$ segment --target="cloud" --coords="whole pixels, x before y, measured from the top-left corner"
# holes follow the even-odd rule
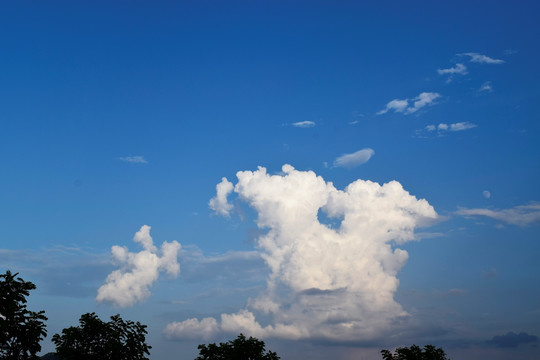
[[[478,125],[467,122],[460,122],[456,123],[450,124],[449,130],[454,132],[458,131],[462,131],[471,129],[477,127],[477,126]]]
[[[494,59],[485,55],[483,55],[478,53],[471,52],[467,53],[462,53],[457,55],[464,56],[469,56],[470,58],[470,62],[478,63],[491,64],[501,64],[505,62],[504,60],[498,59]]]
[[[150,292],[149,287],[158,279],[160,271],[164,271],[175,278],[180,273],[180,267],[177,260],[177,254],[181,247],[179,243],[175,241],[169,243],[164,241],[158,254],[157,248],[153,245],[153,241],[150,235],[151,226],[143,225],[139,231],[134,236],[133,240],[142,245],[144,249],[138,253],[133,253],[128,251],[127,247],[113,246],[111,250],[114,260],[122,266],[119,270],[115,270],[107,276],[105,284],[100,287],[95,301],[102,302],[110,302],[121,307],[131,306],[138,302],[142,301],[150,296]]]
[[[233,190],[233,184],[223,177],[221,182],[216,185],[216,196],[209,201],[209,207],[217,213],[221,215],[229,216],[233,206],[227,202],[227,197]]]
[[[457,63],[455,67],[450,68],[446,69],[438,69],[437,71],[439,75],[447,75],[445,74],[452,75],[458,74],[460,75],[464,75],[468,74],[466,66],[460,63]]]
[[[488,81],[484,83],[483,83],[481,87],[480,87],[478,91],[481,92],[493,92],[493,87],[492,89],[491,83],[492,82]]]
[[[509,332],[505,335],[494,336],[491,340],[487,341],[488,344],[493,345],[500,348],[515,348],[522,344],[525,344],[538,342],[538,337],[534,335],[530,335],[524,332],[517,334],[513,332]]]
[[[487,199],[489,199],[491,197],[491,193],[487,190],[484,190],[482,193],[483,196]]]
[[[243,333],[259,337],[274,337],[290,339],[323,339],[337,341],[369,340],[387,332],[409,316],[393,298],[400,281],[395,276],[408,260],[408,253],[397,246],[417,239],[413,231],[428,218],[434,219],[438,216],[432,206],[425,200],[411,196],[396,180],[380,185],[371,181],[357,180],[341,191],[311,171],[299,171],[288,165],[283,165],[281,174],[269,175],[262,166],[255,171],[238,171],[234,193],[257,212],[256,224],[264,232],[256,240],[256,245],[269,270],[266,289],[255,298],[250,298],[246,308],[214,318],[192,319],[170,323],[165,330],[165,335],[171,339],[196,338],[210,338],[222,333]],[[321,223],[320,218],[336,220],[339,224],[332,226]]]
[[[495,219],[510,224],[521,226],[526,226],[531,224],[540,223],[540,203],[535,202],[530,204],[518,206],[512,208],[499,210],[494,210],[482,208],[470,209],[463,208],[456,211],[456,214],[466,216],[483,216]]]
[[[423,92],[416,97],[412,99],[403,99],[405,100],[394,99],[387,103],[386,108],[376,113],[377,115],[381,115],[386,113],[391,110],[399,113],[410,114],[414,113],[424,107],[429,105],[433,105],[436,103],[434,101],[442,96],[437,93],[427,92]]]
[[[337,167],[352,168],[363,164],[367,162],[373,156],[375,152],[370,148],[367,148],[360,150],[350,154],[344,154],[338,157],[334,162],[334,166]]]
[[[469,122],[459,122],[457,123],[448,124],[444,123],[441,123],[437,125],[431,124],[426,126],[422,129],[416,130],[416,135],[419,137],[432,137],[433,135],[438,136],[443,136],[450,132],[455,132],[467,130],[477,127],[477,125]]]
[[[134,163],[146,164],[148,163],[146,159],[142,156],[128,156],[126,157],[119,157],[118,159],[125,162]]]
[[[302,128],[308,128],[313,127],[317,124],[315,122],[311,121],[303,121],[299,122],[296,122],[291,124],[292,126]]]

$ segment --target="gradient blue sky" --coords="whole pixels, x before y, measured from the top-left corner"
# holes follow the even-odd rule
[[[341,340],[318,332],[326,323],[305,324],[307,333],[294,341],[272,332],[256,333],[284,359],[379,359],[378,349],[429,343],[444,347],[452,359],[530,359],[537,355],[540,334],[539,231],[540,217],[539,70],[540,6],[536,1],[373,2],[279,1],[184,2],[114,1],[19,1],[0,4],[0,228],[0,271],[11,269],[38,286],[29,299],[31,307],[47,311],[49,336],[43,343],[44,352],[54,350],[49,338],[66,326],[75,325],[81,313],[96,311],[103,319],[115,313],[148,324],[153,360],[194,359],[198,343],[231,339],[238,333],[224,329],[188,334],[188,329],[173,335],[163,330],[172,323],[238,313],[248,308],[262,326],[278,324],[278,319],[253,308],[253,300],[266,292],[271,274],[260,240],[272,229],[255,222],[267,208],[240,190],[228,195],[229,203],[215,201],[213,211],[208,205],[223,177],[237,185],[236,173],[263,166],[276,179],[286,180],[284,164],[292,165],[303,180],[312,172],[341,190],[358,179],[380,183],[399,182],[408,193],[429,203],[439,215],[429,223],[414,217],[416,241],[387,245],[408,251],[408,259],[398,270],[399,288],[388,293],[407,314],[405,323],[387,312],[389,323],[369,335],[359,332]],[[162,271],[149,288],[150,293],[125,306],[112,300],[96,301],[98,290],[112,271],[132,272],[134,265],[111,258],[112,246],[126,246],[133,254],[144,249],[131,239],[143,225],[150,225],[155,246],[176,240],[182,247],[167,264],[179,263],[179,273]],[[294,301],[310,294],[323,314],[322,293],[341,290],[349,301],[349,286],[332,289],[313,287],[274,293],[289,297],[282,306],[307,306]],[[320,212],[319,219],[330,229],[339,228],[341,222]],[[311,274],[309,261],[283,264]],[[349,306],[351,318],[370,315]],[[263,183],[254,196],[273,193]],[[345,278],[354,261],[338,269]],[[312,189],[301,182],[289,189]],[[315,238],[312,249],[323,254]],[[357,233],[358,242],[372,233]]]

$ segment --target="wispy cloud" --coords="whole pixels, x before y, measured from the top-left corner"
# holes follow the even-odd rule
[[[422,129],[416,130],[416,136],[420,137],[424,137],[443,136],[449,132],[455,132],[467,130],[477,127],[477,125],[469,122],[459,122],[457,123],[450,123],[452,124],[441,123],[437,125],[432,124],[428,125]]]
[[[491,82],[489,81],[485,82],[481,86],[478,91],[481,92],[493,92],[493,87],[492,89]]]
[[[292,126],[302,128],[308,128],[316,126],[316,123],[312,121],[303,121],[299,122],[291,123]]]
[[[142,156],[129,156],[125,157],[119,157],[118,159],[124,162],[133,163],[147,164],[149,162]]]
[[[363,164],[370,160],[370,159],[375,153],[373,149],[370,148],[366,148],[349,154],[344,154],[335,159],[334,163],[334,167],[340,167],[349,168],[349,169]]]
[[[438,74],[443,75],[452,75],[456,74],[463,75],[468,74],[466,66],[460,63],[457,63],[455,67],[450,68],[446,69],[439,69],[437,70]]]
[[[470,62],[488,64],[501,64],[505,62],[504,60],[491,58],[491,57],[482,54],[471,52],[467,52],[469,53],[465,53],[457,54],[461,56],[466,56],[470,57]]]
[[[464,208],[457,210],[456,214],[464,216],[482,216],[492,218],[506,223],[520,226],[524,226],[532,224],[540,223],[540,202],[535,202],[530,204],[518,206],[512,208],[499,210],[495,208],[495,210],[483,208],[468,209]]]
[[[387,103],[385,109],[382,110],[376,113],[377,115],[381,115],[386,113],[392,110],[399,113],[410,114],[414,113],[423,108],[435,104],[435,100],[441,97],[440,93],[427,92],[423,92],[416,97],[411,99],[394,99]]]
[[[152,237],[150,235],[150,226],[143,225],[139,231],[134,236],[133,241],[142,245],[144,249],[138,253],[129,252],[127,247],[113,246],[111,250],[114,260],[121,265],[121,269],[114,271],[107,276],[105,284],[100,287],[95,301],[102,302],[110,302],[121,307],[131,306],[138,302],[142,301],[150,296],[150,286],[158,279],[160,271],[164,271],[175,277],[180,273],[180,267],[177,260],[177,254],[181,247],[179,243],[175,241],[170,243],[166,242],[163,243],[160,251],[154,246]]]

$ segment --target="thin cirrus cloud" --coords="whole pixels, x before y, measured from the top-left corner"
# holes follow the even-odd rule
[[[299,122],[291,123],[292,126],[302,128],[310,128],[316,126],[316,123],[312,121],[303,121]]]
[[[450,68],[446,69],[439,69],[437,70],[438,74],[443,75],[453,75],[457,74],[461,75],[465,75],[469,72],[467,72],[467,68],[464,64],[458,63],[457,63],[455,67]]]
[[[369,161],[371,157],[375,154],[374,150],[370,148],[366,148],[349,154],[344,154],[335,159],[334,163],[334,167],[341,167],[349,169],[355,167],[359,166]]]
[[[403,113],[407,115],[414,113],[423,108],[429,106],[436,104],[435,100],[441,97],[440,93],[428,92],[423,92],[416,97],[411,99],[406,99],[402,100],[398,99],[394,99],[387,103],[385,108],[376,113],[377,115],[381,115],[386,113],[392,111],[399,113]]]
[[[121,161],[131,163],[147,164],[149,162],[142,156],[128,156],[124,157],[119,157],[118,159]]]
[[[399,283],[396,275],[408,260],[408,253],[397,245],[417,239],[413,230],[429,219],[437,218],[437,213],[427,201],[410,195],[396,180],[382,185],[370,181],[358,180],[339,190],[312,171],[299,171],[288,165],[284,165],[281,173],[270,176],[262,166],[255,171],[238,171],[234,192],[240,200],[250,205],[257,213],[256,225],[264,232],[256,239],[257,247],[269,271],[265,289],[257,296],[248,300],[246,307],[232,313],[224,313],[217,317],[192,318],[168,324],[164,332],[169,339],[199,338],[210,339],[225,333],[248,333],[258,337],[273,337],[291,339],[324,339],[332,341],[368,341],[396,329],[410,316],[393,298]],[[320,211],[328,218],[340,220],[340,225],[332,226],[319,222]],[[260,315],[269,321],[261,324]]]
[[[481,87],[480,87],[478,91],[481,92],[493,92],[493,88],[490,81],[486,81],[488,82],[484,82]]]
[[[540,223],[540,202],[533,202],[533,203],[525,205],[516,206],[512,208],[497,210],[482,208],[468,209],[464,208],[457,210],[455,214],[470,217],[482,216],[490,218],[514,225],[523,226]]]
[[[470,52],[466,53],[457,54],[460,56],[467,56],[470,58],[469,61],[474,63],[491,64],[501,64],[505,63],[505,61],[501,59],[495,59],[485,55],[473,52]]]
[[[133,253],[128,251],[127,247],[113,246],[111,250],[114,260],[121,265],[120,269],[114,271],[107,276],[105,283],[98,290],[96,301],[101,302],[109,302],[121,307],[131,306],[144,300],[150,296],[150,287],[154,282],[158,280],[159,273],[163,271],[174,277],[178,276],[180,269],[177,259],[177,254],[181,247],[177,241],[163,243],[159,252],[154,244],[150,232],[151,226],[143,225],[135,235],[133,241],[143,246],[144,250],[137,253]]]

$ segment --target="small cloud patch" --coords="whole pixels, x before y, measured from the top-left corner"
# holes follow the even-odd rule
[[[450,132],[455,132],[467,130],[475,128],[478,125],[468,122],[459,122],[457,123],[453,123],[449,124],[443,123],[437,124],[439,125],[431,124],[426,126],[422,129],[416,130],[416,137],[438,137],[443,136]]]
[[[142,156],[129,156],[125,157],[119,157],[118,159],[121,161],[131,163],[147,164],[149,162]]]
[[[411,99],[406,99],[402,100],[398,99],[394,99],[387,103],[385,108],[376,113],[377,115],[381,115],[386,113],[392,111],[399,113],[403,113],[407,115],[414,113],[423,108],[429,106],[436,104],[435,100],[441,97],[441,95],[437,93],[429,92],[423,92],[416,97]]]
[[[350,154],[344,154],[338,157],[334,162],[334,167],[342,167],[350,169],[351,168],[356,167],[365,163],[375,154],[374,150],[370,148],[366,148],[361,150],[360,150]]]
[[[310,128],[316,126],[316,123],[312,121],[303,121],[299,122],[291,123],[292,126],[300,128]]]
[[[470,57],[469,61],[474,63],[491,64],[500,64],[505,63],[505,61],[500,59],[495,59],[485,55],[477,53],[471,52],[467,52],[469,53],[462,53],[457,55],[462,56],[466,56]]]

